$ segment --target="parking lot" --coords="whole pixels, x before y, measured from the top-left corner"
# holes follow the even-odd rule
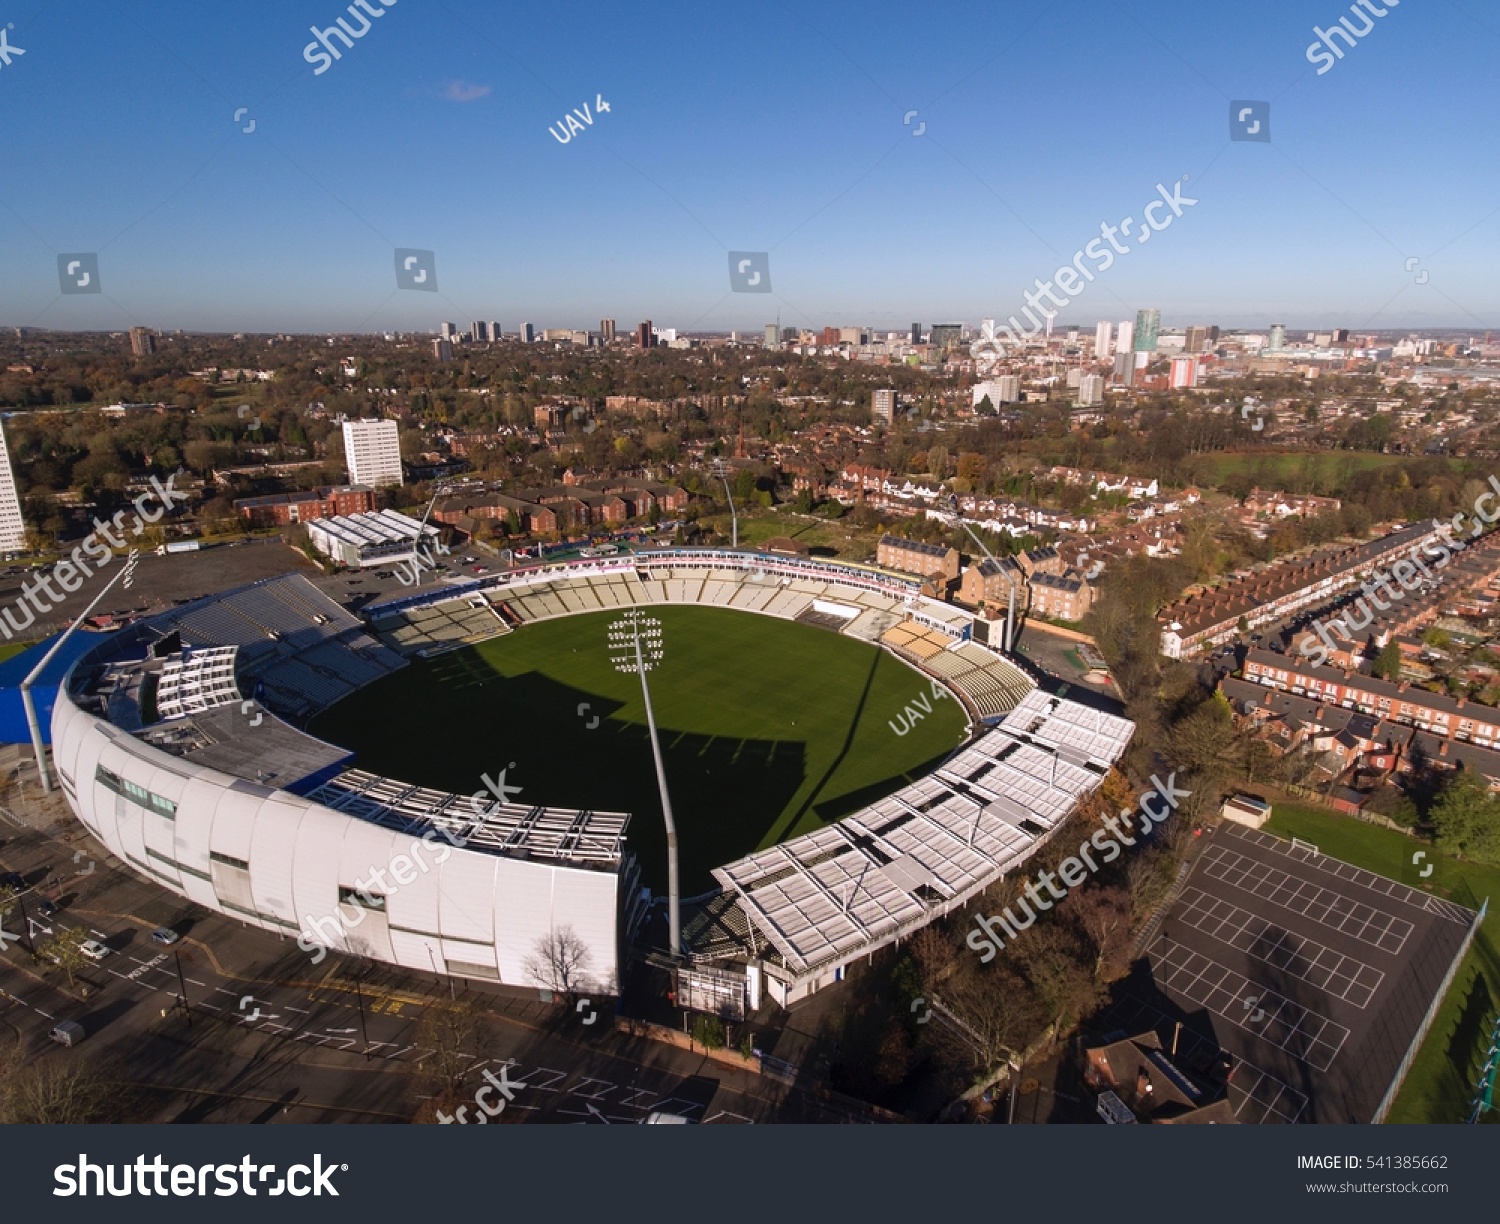
[[[25,1063],[83,1059],[147,1094],[149,1114],[137,1120],[243,1122],[410,1122],[431,1107],[433,1066],[456,1066],[463,1094],[483,1088],[486,1069],[518,1086],[502,1120],[597,1125],[642,1123],[651,1113],[671,1114],[706,1124],[849,1119],[810,1093],[712,1062],[703,1055],[615,1031],[607,1000],[576,1015],[535,995],[450,982],[332,955],[316,964],[289,940],[202,910],[126,870],[75,825],[41,832],[0,821],[0,871],[19,874],[27,892],[0,926],[7,932],[0,954],[0,1043],[18,1042]],[[62,970],[30,958],[61,926],[76,927],[108,950],[76,971],[72,985]],[[480,1017],[440,1051],[431,1017],[460,1014],[471,1003]],[[49,1040],[50,1031],[69,1020],[84,1030],[77,1049]],[[163,926],[181,936],[168,945],[151,938]],[[40,902],[55,897],[53,914],[41,916]],[[472,1107],[460,1122],[481,1121]]]
[[[1226,822],[1210,835],[1107,1023],[1133,1032],[1152,1027],[1167,1040],[1181,1041],[1188,1064],[1210,1065],[1221,1052],[1232,1060],[1229,1099],[1240,1121],[1371,1122],[1466,935],[1472,911],[1322,855],[1316,849]]]

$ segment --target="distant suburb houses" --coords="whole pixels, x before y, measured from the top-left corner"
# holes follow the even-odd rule
[[[479,520],[513,521],[515,530],[542,536],[647,516],[654,508],[663,514],[676,514],[686,507],[688,496],[684,490],[656,482],[633,478],[591,480],[536,489],[520,489],[513,495],[495,492],[462,493],[437,501],[432,517],[469,534]]]

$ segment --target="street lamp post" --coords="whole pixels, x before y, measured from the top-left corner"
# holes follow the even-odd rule
[[[370,1060],[370,1048],[368,1036],[362,990],[362,980],[364,969],[362,964],[357,966],[355,980],[357,1001],[364,1049],[363,1054],[366,1061]]]
[[[190,1008],[187,995],[185,977],[181,965],[180,954],[174,949],[174,957],[179,984],[180,993],[179,1000],[189,1028],[192,1027]]]
[[[677,836],[646,673],[663,659],[661,622],[655,617],[641,616],[638,609],[633,608],[609,626],[608,635],[611,658],[616,670],[626,674],[637,673],[640,677],[666,832],[668,867],[670,954],[675,959],[681,955],[680,902]]]
[[[39,776],[44,794],[51,794],[52,788],[39,723],[31,691],[31,687],[54,657],[82,622],[86,620],[113,586],[123,578],[125,588],[131,587],[139,554],[138,549],[130,549],[124,568],[102,588],[96,597],[62,634],[30,674],[22,681],[20,688]]]

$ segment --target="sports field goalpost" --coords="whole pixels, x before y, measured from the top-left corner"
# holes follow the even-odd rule
[[[1308,852],[1314,856],[1320,855],[1320,851],[1317,845],[1299,838],[1292,837],[1292,849],[1300,849]]]

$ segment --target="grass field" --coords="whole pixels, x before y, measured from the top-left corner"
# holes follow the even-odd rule
[[[1387,1119],[1393,1123],[1460,1123],[1465,1117],[1482,1042],[1500,1001],[1500,869],[1464,863],[1434,851],[1431,846],[1394,831],[1315,809],[1277,802],[1267,829],[1284,837],[1298,837],[1316,844],[1323,853],[1475,909],[1488,897],[1491,909],[1439,1010]],[[1428,857],[1413,865],[1412,855],[1423,849]],[[1419,873],[1430,864],[1434,871],[1424,880]],[[1490,1112],[1487,1122],[1500,1122],[1500,1114]]]
[[[859,528],[849,521],[849,516],[836,521],[798,514],[788,507],[783,506],[768,510],[758,509],[750,513],[740,512],[739,537],[742,547],[759,547],[773,537],[788,537],[808,546],[817,555],[837,558],[848,561],[865,561],[873,558],[884,527]],[[702,520],[727,537],[731,530],[730,515],[706,515]]]
[[[1370,470],[1410,461],[1410,456],[1344,451],[1290,452],[1248,451],[1196,456],[1193,462],[1194,476],[1199,482],[1217,486],[1230,476],[1248,474],[1250,479],[1264,487],[1288,488],[1319,493],[1337,493],[1351,477]],[[1447,459],[1448,466],[1460,471],[1465,460]]]
[[[712,888],[711,867],[835,820],[927,771],[961,742],[967,721],[955,699],[933,700],[928,679],[874,646],[819,629],[742,612],[694,607],[653,608],[662,625],[666,658],[650,676],[653,703],[678,830],[684,896]],[[665,887],[664,836],[639,679],[613,670],[606,647],[606,627],[618,613],[591,613],[533,624],[490,642],[413,664],[329,710],[314,722],[312,733],[358,752],[360,766],[411,782],[468,794],[513,762],[506,784],[524,788],[517,801],[633,813],[628,838],[651,887]],[[932,710],[899,736],[902,710],[924,693]]]

